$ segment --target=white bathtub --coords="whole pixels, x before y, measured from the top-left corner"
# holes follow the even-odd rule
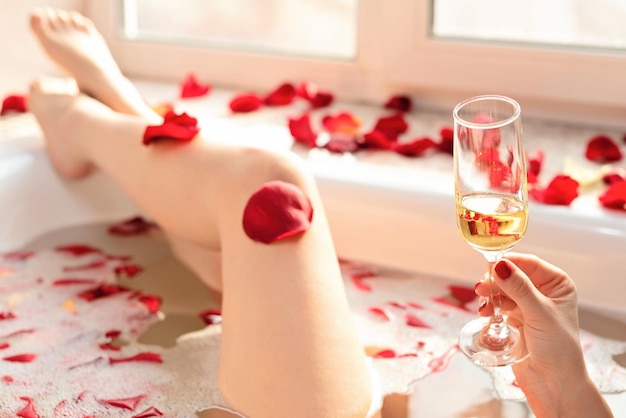
[[[469,247],[458,235],[455,222],[451,174],[444,169],[452,164],[448,156],[437,157],[434,169],[424,169],[405,163],[395,167],[366,158],[358,161],[350,157],[330,157],[323,152],[301,152],[318,179],[339,255],[344,258],[363,261],[473,283],[484,274],[485,265],[480,255]],[[108,178],[98,172],[84,181],[68,181],[58,177],[47,161],[38,130],[29,114],[1,121],[0,131],[0,252],[19,249],[48,232],[79,225],[116,221],[136,215],[139,211]],[[581,198],[575,207],[554,207],[532,204],[530,228],[516,250],[535,253],[568,270],[578,283],[581,304],[589,311],[583,311],[583,324],[608,337],[626,340],[626,265],[623,261],[626,248],[626,215],[601,211],[592,199]],[[448,372],[431,386],[419,383],[416,388],[415,402],[430,403],[437,412],[436,395],[430,395],[438,385],[450,388],[449,378],[453,376],[460,400],[465,387],[489,392],[488,376],[461,359],[455,359]],[[256,121],[243,128],[219,123],[220,134],[272,136],[278,131]],[[624,395],[616,395],[611,401],[617,416],[626,416]]]

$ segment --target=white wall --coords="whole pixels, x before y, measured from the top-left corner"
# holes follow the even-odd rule
[[[58,8],[78,10],[82,12],[84,6],[82,0],[3,0],[0,9],[0,100],[9,94],[16,93],[23,94],[27,92],[30,81],[37,75],[55,73],[56,69],[46,58],[34,40],[28,27],[28,20],[29,12],[35,8],[48,6]]]

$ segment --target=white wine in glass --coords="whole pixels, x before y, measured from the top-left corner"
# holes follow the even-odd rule
[[[507,97],[491,95],[474,97],[459,103],[454,110],[454,156],[455,198],[458,229],[462,237],[487,260],[492,288],[491,300],[495,313],[489,318],[478,318],[471,321],[462,328],[459,338],[460,349],[476,363],[486,367],[510,365],[524,360],[528,356],[521,329],[509,323],[501,311],[501,297],[493,281],[493,269],[504,253],[513,247],[526,232],[528,221],[528,203],[525,153],[522,141],[521,109],[517,102]]]

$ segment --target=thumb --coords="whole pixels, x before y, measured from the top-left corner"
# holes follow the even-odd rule
[[[545,297],[535,286],[529,277],[518,267],[514,263],[507,259],[502,259],[495,265],[495,278],[498,288],[517,304],[524,315],[534,312],[542,308]]]

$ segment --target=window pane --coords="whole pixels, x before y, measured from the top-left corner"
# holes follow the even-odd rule
[[[165,42],[252,51],[350,60],[356,57],[357,25],[357,0],[176,0],[123,0],[123,22],[122,33],[127,39]]]
[[[432,0],[433,21],[432,26],[432,34],[436,37],[530,43],[549,45],[565,45],[579,47],[622,49],[626,47],[626,1],[622,0],[440,0]]]

